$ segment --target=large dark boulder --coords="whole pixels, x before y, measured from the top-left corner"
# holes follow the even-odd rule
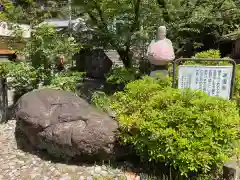
[[[106,76],[104,75],[109,72],[113,64],[113,63],[105,53],[103,49],[82,49],[79,53],[75,55],[74,59],[76,60],[76,65],[79,71],[87,72],[86,73],[87,76],[93,78],[102,79]]]
[[[55,156],[70,157],[85,157],[87,158],[92,157],[96,160],[105,160],[114,157],[114,146],[116,141],[115,137],[115,133],[118,127],[117,122],[101,111],[91,106],[84,100],[72,93],[60,90],[48,89],[41,89],[43,90],[32,91],[22,96],[16,104],[16,114],[17,124],[16,131],[20,132],[27,138],[31,145],[37,148],[46,150],[51,154]]]

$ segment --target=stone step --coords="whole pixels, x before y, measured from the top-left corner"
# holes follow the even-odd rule
[[[223,176],[224,180],[239,180],[240,178],[240,170],[239,163],[235,160],[231,160],[233,161],[227,162],[225,163],[223,167]]]

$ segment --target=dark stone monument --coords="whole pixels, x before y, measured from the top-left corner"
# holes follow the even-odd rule
[[[105,75],[105,74],[109,72],[113,64],[113,63],[105,53],[103,49],[82,49],[79,53],[75,55],[76,63],[77,68],[79,71],[86,72],[86,76],[89,77],[99,79],[104,79]]]

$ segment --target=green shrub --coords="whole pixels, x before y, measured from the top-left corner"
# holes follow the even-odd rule
[[[55,64],[57,59],[60,55],[64,55],[67,62],[65,63],[70,63],[72,59],[72,56],[79,51],[80,46],[73,37],[69,38],[70,37],[66,34],[60,33],[57,32],[55,27],[47,25],[48,24],[42,24],[44,25],[37,26],[31,35],[31,38],[27,40],[27,42],[24,47],[24,48],[20,50],[21,54],[25,55],[26,59],[26,61],[31,62],[32,67],[38,68],[42,65],[45,69],[49,69],[49,65],[51,64]]]
[[[237,106],[240,114],[240,65],[237,65],[236,68],[235,78],[233,90],[233,101],[234,99],[237,103]]]
[[[2,62],[4,63],[0,63],[0,77],[2,77],[6,78],[8,74],[9,70],[9,63],[7,62]]]
[[[70,72],[62,72],[55,74],[55,75],[51,80],[49,85],[46,85],[41,88],[49,88],[60,89],[62,90],[76,92],[77,83],[82,81],[83,77],[85,73],[79,72],[74,72],[68,71]]]
[[[5,74],[8,78],[8,85],[10,89],[14,89],[17,96],[19,96],[19,97],[24,94],[35,89],[42,88],[52,88],[75,92],[76,88],[77,82],[81,81],[84,74],[85,73],[77,72],[72,72],[70,71],[57,73],[53,75],[50,72],[43,69],[42,68],[36,69],[34,67],[27,63],[9,63],[4,66],[0,66],[0,73],[5,72],[1,74]]]
[[[134,69],[127,69],[123,67],[121,67],[115,66],[117,67],[113,67],[111,71],[106,75],[107,81],[108,82],[112,84],[121,85],[119,84],[124,84],[124,85],[132,81],[136,80],[136,79],[138,75],[137,70],[133,68]]]
[[[95,105],[96,107],[100,108],[104,111],[106,112],[110,109],[110,105],[111,101],[110,102],[110,97],[108,97],[105,93],[100,91],[95,91],[97,92],[94,92],[91,99],[91,103]]]
[[[221,59],[221,54],[219,50],[218,50],[211,49],[211,50],[204,51],[194,54],[196,55],[191,58],[195,59],[201,58],[216,59]],[[229,63],[228,62],[224,62],[220,61],[221,62],[211,61],[188,61],[183,64],[188,65],[229,65]],[[225,59],[229,59],[228,57],[224,57],[226,58],[222,58]]]
[[[196,91],[172,89],[169,85],[169,81],[161,80],[154,80],[149,77],[129,83],[126,87],[124,92],[117,92],[113,97],[114,102],[111,106],[115,111],[120,124],[120,128],[119,135],[123,143],[134,145],[140,156],[144,159],[148,158],[149,161],[159,162],[163,162],[171,166],[180,171],[182,175],[186,175],[191,172],[202,173],[206,173],[219,166],[231,155],[233,149],[232,145],[237,135],[237,126],[239,126],[239,116],[234,102],[215,97],[211,97],[200,91]]]
[[[234,92],[234,97],[239,99],[240,97],[240,65],[237,65],[236,68],[235,80],[234,87],[234,91],[233,94]]]
[[[203,51],[195,54],[194,58],[217,58],[215,59],[220,58],[221,58],[221,54],[219,50],[210,49],[212,50]]]
[[[10,88],[15,90],[18,94],[21,94],[26,92],[31,91],[38,88],[42,77],[41,76],[37,70],[30,65],[26,63],[10,63],[7,65],[8,73],[7,75],[8,79],[8,84]]]

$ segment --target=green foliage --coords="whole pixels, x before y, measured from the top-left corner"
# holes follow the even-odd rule
[[[61,14],[60,4],[63,2],[59,1],[55,1],[41,2],[34,0],[19,0],[14,2],[11,0],[4,0],[0,1],[1,5],[3,5],[4,9],[4,10],[0,12],[0,19],[3,20],[10,21],[8,22],[20,23],[36,25],[44,20],[48,18],[54,18],[58,16],[58,14]],[[40,6],[44,4],[44,8]]]
[[[237,65],[236,68],[235,80],[234,87],[234,93],[233,91],[234,94],[234,98],[239,99],[240,99],[240,65]]]
[[[110,109],[110,106],[111,102],[110,97],[108,97],[105,93],[100,91],[95,91],[97,92],[94,92],[91,99],[91,103],[95,105],[97,107],[101,109],[106,112]]]
[[[224,34],[228,33],[237,29],[237,25],[240,19],[239,17],[240,13],[237,7],[238,2],[234,0],[226,1],[219,0],[215,1],[211,1],[197,0],[196,1],[190,0],[185,1],[183,0],[178,1],[176,0],[170,0],[172,1],[165,2],[166,11],[164,19],[167,23],[170,30],[169,34],[170,38],[174,40],[175,47],[180,47],[177,51],[185,49],[191,51],[191,48],[197,48],[203,46],[206,48],[211,48],[215,46],[215,42]],[[234,20],[231,23],[231,17]]]
[[[8,84],[9,88],[14,89],[17,94],[21,95],[35,89],[42,88],[51,88],[60,89],[68,91],[76,92],[76,86],[78,82],[81,82],[83,77],[85,73],[79,72],[73,72],[69,71],[57,73],[53,75],[50,74],[52,73],[46,73],[46,71],[41,68],[37,69],[36,69],[28,63],[6,63],[1,66],[0,70],[4,76],[8,78]],[[44,82],[47,78],[48,81]]]
[[[233,142],[237,137],[239,122],[239,116],[234,102],[215,97],[211,97],[200,91],[180,90],[171,88],[168,80],[160,79],[155,80],[150,78],[145,78],[129,83],[126,87],[124,92],[117,92],[113,97],[114,101],[112,108],[116,111],[117,117],[120,123],[120,130],[119,135],[124,143],[130,144],[134,145],[137,151],[142,158],[151,161],[163,162],[169,164],[182,173],[182,175],[187,175],[191,172],[202,173],[208,173],[216,167],[221,166],[226,159],[231,155],[233,148]]]
[[[229,59],[228,57],[222,58],[221,58],[221,54],[219,50],[210,49],[210,50],[200,52],[195,54],[196,55],[191,58],[194,59],[213,59],[211,60],[217,59]],[[187,61],[183,64],[188,65],[232,65],[228,63],[230,62],[216,61]]]
[[[38,67],[42,66],[46,69],[48,69],[51,64],[56,64],[56,60],[60,55],[64,55],[66,59],[69,63],[70,61],[71,63],[72,57],[79,49],[80,48],[73,38],[70,38],[63,34],[59,34],[54,27],[49,26],[44,24],[39,26],[38,26],[36,30],[32,33],[31,39],[28,40],[24,49],[19,53],[23,53],[26,57],[28,61],[30,61],[35,68],[40,68]]]
[[[133,62],[131,55],[131,50],[132,42],[137,40],[141,34],[136,32],[139,32],[140,24],[140,10],[141,0],[131,1],[125,0],[115,1],[103,0],[105,1],[87,0],[81,1],[74,1],[74,3],[81,7],[85,16],[91,27],[93,27],[93,31],[91,31],[91,36],[95,37],[88,40],[91,46],[99,46],[107,48],[111,48],[117,50],[126,68],[132,68]],[[149,6],[151,3],[149,1]]]
[[[240,114],[240,65],[238,65],[240,64],[236,65],[235,78],[233,92],[233,98],[237,103],[238,109]]]
[[[19,12],[19,8],[15,8],[15,7],[12,1],[10,0],[5,0],[2,2],[1,0],[0,4],[4,6],[4,10],[0,12],[0,19],[2,20],[6,20],[4,21],[11,19],[12,21],[16,21],[15,20],[22,17],[24,15],[21,13],[24,13],[20,10]]]
[[[137,74],[136,69],[132,68],[133,69],[127,69],[123,67],[115,67],[113,68],[112,68],[111,72],[108,73],[106,77],[107,77],[107,81],[110,83],[115,84],[126,84],[132,81],[136,80],[136,79],[138,75],[138,72]]]
[[[210,50],[209,50],[197,53],[195,55],[193,58],[214,58],[218,59],[221,58],[221,54],[219,50],[216,50],[212,49]]]
[[[132,48],[138,48],[138,50],[146,49],[146,45],[156,36],[156,30],[159,25],[166,25],[168,29],[168,37],[172,40],[177,53],[181,56],[181,52],[187,52],[194,48],[204,46],[208,48],[216,47],[215,42],[223,35],[239,28],[240,19],[239,2],[235,0],[229,0],[227,1],[219,0],[214,1],[206,0],[133,0],[135,1],[123,0],[114,1],[106,0],[99,1],[93,0],[84,0],[80,1],[74,0],[72,8],[74,13],[73,17],[82,17],[87,21],[87,25],[90,29],[91,37],[82,32],[76,35],[77,39],[89,46],[109,48],[117,50],[124,64],[127,68],[131,68],[133,59],[131,55]],[[0,18],[15,22],[24,22],[32,25],[36,25],[49,17],[56,17],[60,14],[64,17],[68,10],[67,6],[61,7],[62,1],[54,1],[43,3],[46,8],[39,8],[39,3],[34,0],[22,0],[14,6],[11,1],[6,0],[2,3],[7,7],[5,12],[0,12]]]
[[[78,74],[73,74],[59,73],[57,77],[52,77],[52,71],[58,62],[57,62],[60,55],[63,55],[65,58],[65,63],[70,63],[74,54],[79,51],[79,47],[74,38],[70,38],[63,34],[57,32],[55,27],[52,27],[45,24],[40,24],[33,32],[31,38],[27,40],[26,44],[23,49],[19,51],[19,54],[25,55],[27,63],[13,64],[9,67],[10,69],[8,76],[11,77],[11,87],[20,92],[26,92],[30,91],[39,87],[40,83],[47,87],[51,82],[53,87],[58,87],[62,89],[67,90],[75,91],[76,82],[79,78],[81,79],[82,75]]]
[[[76,92],[77,88],[76,90],[77,83],[81,82],[83,77],[85,74],[86,73],[78,72],[62,72],[55,74],[55,75],[50,82],[50,84],[48,85],[43,86],[40,88],[48,88],[59,89],[67,91]]]
[[[131,48],[143,46],[143,50],[149,42],[156,37],[156,30],[158,26],[163,25],[167,26],[168,31],[167,35],[173,42],[176,54],[180,56],[183,54],[190,56],[192,55],[192,49],[196,49],[203,46],[208,49],[216,47],[216,41],[223,35],[231,32],[239,28],[240,17],[239,2],[235,0],[226,1],[220,0],[213,1],[207,0],[139,0],[132,1],[126,0],[111,1],[107,0],[98,1],[94,0],[87,0],[79,1],[75,0],[74,2],[78,5],[82,7],[82,11],[86,18],[89,26],[93,27],[93,34],[95,38],[91,38],[91,45],[109,47],[118,51],[122,60],[129,59],[131,52]]]
[[[233,153],[234,151],[234,155],[236,158],[237,162],[236,162],[239,167],[240,165],[240,142],[239,138],[236,142],[235,140],[234,147],[234,149]]]
[[[9,68],[9,63],[5,62],[6,63],[0,63],[0,77],[2,77],[6,78],[8,74],[9,70],[8,66]]]
[[[40,74],[35,68],[30,65],[26,63],[9,63],[7,67],[8,71],[7,78],[8,76],[8,83],[10,88],[15,90],[18,93],[25,93],[33,90],[38,88],[41,81],[43,77],[43,74]]]

